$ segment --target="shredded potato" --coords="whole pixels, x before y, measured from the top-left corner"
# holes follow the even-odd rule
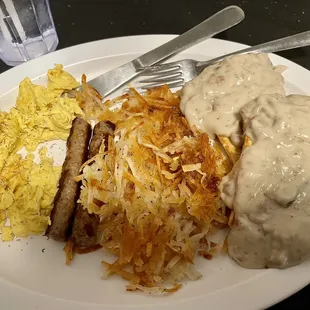
[[[75,247],[74,243],[71,238],[67,241],[67,242],[63,250],[64,250],[66,259],[66,265],[70,266],[73,259],[75,251]]]
[[[218,184],[222,177],[229,172],[231,164],[223,159],[222,152],[215,146],[211,146],[208,135],[194,131],[189,126],[179,109],[179,97],[165,86],[147,92],[143,97],[133,89],[126,95],[117,99],[124,100],[120,108],[111,112],[109,107],[116,103],[109,101],[100,109],[99,119],[113,122],[116,126],[114,138],[109,138],[108,149],[101,147],[101,151],[83,167],[82,174],[78,178],[82,183],[80,201],[87,210],[100,216],[100,245],[118,257],[113,263],[101,262],[106,271],[105,277],[117,274],[131,283],[127,286],[127,290],[140,290],[162,292],[172,292],[178,290],[183,279],[198,280],[201,276],[193,265],[196,253],[213,253],[212,248],[221,248],[225,241],[215,244],[209,241],[210,236],[223,227],[228,227],[230,210],[221,204]],[[166,280],[172,284],[173,288],[165,288]]]
[[[245,149],[253,144],[252,140],[247,136],[245,136],[244,145],[243,143],[242,151],[246,150]]]
[[[225,150],[232,163],[235,164],[239,159],[241,155],[241,149],[239,149],[231,142],[230,138],[223,136],[218,136],[218,138],[220,142]]]
[[[76,98],[79,103],[79,105],[84,112],[85,114],[85,118],[90,120],[95,119],[99,115],[97,114],[102,112],[102,98],[98,91],[86,83],[86,76],[87,75],[83,74],[81,80],[81,90],[79,91],[72,91],[72,95]]]

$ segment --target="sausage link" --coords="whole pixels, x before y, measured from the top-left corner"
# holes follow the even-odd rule
[[[112,136],[114,134],[115,126],[113,123],[109,122],[101,121],[95,125],[93,132],[93,136],[90,143],[89,150],[89,158],[91,158],[98,154],[100,146],[104,138],[106,147],[107,149],[108,141],[108,136]]]
[[[82,247],[89,247],[93,246],[97,244],[97,233],[99,222],[99,216],[94,214],[89,214],[87,209],[84,209],[82,205],[78,204],[77,210],[74,219],[72,233],[72,237],[73,241],[77,246]],[[104,138],[106,147],[108,143],[108,136],[113,135],[115,127],[113,123],[100,121],[94,128],[93,135],[90,143],[89,150],[89,159],[98,154],[101,144]]]
[[[78,117],[73,120],[67,144],[67,154],[62,168],[62,172],[57,193],[54,200],[54,206],[51,213],[51,225],[47,227],[46,236],[47,236],[57,241],[67,241],[71,231],[73,219],[80,190],[80,184],[76,183],[73,178],[79,175],[79,170],[81,166],[87,159],[88,146],[91,134],[91,127],[88,122]]]

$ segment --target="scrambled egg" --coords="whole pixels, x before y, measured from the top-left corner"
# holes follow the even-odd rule
[[[5,163],[6,160],[13,151],[15,149],[20,133],[20,127],[17,119],[13,117],[10,113],[2,112],[0,112],[0,172],[3,167]]]
[[[40,150],[41,163],[37,164],[33,162],[34,155],[30,154],[24,159],[16,153],[24,146],[28,152],[35,151],[39,144],[46,141],[61,139],[66,140],[69,135],[72,121],[76,116],[83,114],[76,99],[63,95],[64,91],[76,88],[80,85],[70,74],[64,71],[62,65],[56,65],[54,69],[48,70],[48,83],[47,87],[33,84],[29,78],[24,79],[19,86],[19,92],[16,105],[8,112],[0,112],[0,227],[2,235],[2,240],[12,240],[15,236],[24,237],[30,234],[38,234],[44,232],[48,224],[50,212],[52,208],[53,199],[56,192],[61,167],[53,167],[53,160],[47,157],[45,148]]]
[[[33,84],[28,77],[20,83],[16,107],[11,109],[10,113],[17,120],[20,127],[20,138],[16,146],[18,150],[24,145],[29,152],[35,150],[38,144],[42,142],[58,139],[67,139],[71,127],[71,123],[75,116],[83,114],[76,99],[65,96],[61,96],[64,91],[75,88],[79,85],[73,77],[67,73],[63,71],[61,65],[56,65],[55,69],[48,71],[48,86],[46,87]]]
[[[23,160],[20,154],[15,154],[9,157],[7,162],[0,175],[0,227],[2,227],[2,240],[5,241],[13,240],[14,236],[19,237],[26,237],[32,234],[39,234],[44,232],[49,222],[49,215],[52,209],[53,204],[53,200],[57,190],[58,181],[61,171],[61,167],[53,167],[53,160],[46,156],[47,148],[42,148],[39,152],[41,160],[39,164],[33,163],[34,155],[30,154]],[[6,222],[7,216],[9,219],[9,226]]]

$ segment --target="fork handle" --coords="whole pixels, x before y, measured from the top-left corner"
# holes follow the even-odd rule
[[[271,41],[251,47],[236,51],[210,60],[197,63],[196,67],[205,67],[209,65],[213,64],[221,60],[226,57],[238,54],[242,54],[252,52],[259,52],[270,53],[282,51],[306,46],[310,45],[310,31],[306,31],[293,35],[289,36],[279,39]]]
[[[136,70],[141,70],[156,63],[164,60],[179,52],[195,45],[203,41],[204,40],[232,27],[240,22],[244,19],[244,13],[242,9],[236,6],[230,6],[213,15],[195,27],[172,40],[137,58],[133,62]]]

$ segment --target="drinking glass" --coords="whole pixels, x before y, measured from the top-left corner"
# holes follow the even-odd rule
[[[55,50],[58,44],[58,37],[55,28],[48,0],[0,0],[0,57],[7,65],[14,66],[40,56],[46,54]]]

